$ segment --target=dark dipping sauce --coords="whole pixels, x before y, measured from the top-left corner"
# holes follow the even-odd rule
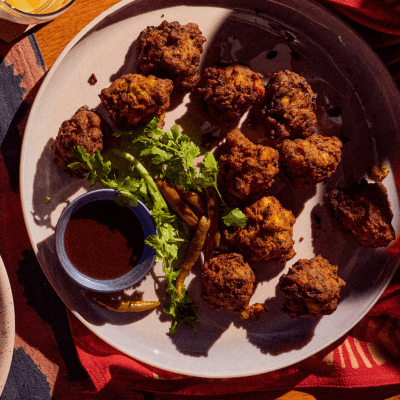
[[[141,224],[134,212],[127,207],[121,206],[110,200],[99,200],[88,203],[83,206],[72,215],[65,229],[64,240],[66,253],[71,263],[82,273],[94,279],[105,280],[118,278],[131,270],[137,263],[140,258],[144,248],[144,236]]]

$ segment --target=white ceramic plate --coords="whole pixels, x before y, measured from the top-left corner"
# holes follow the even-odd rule
[[[13,354],[15,334],[15,318],[13,297],[8,276],[3,262],[0,256],[0,396],[4,388],[9,372]]]
[[[383,159],[391,171],[385,182],[395,216],[393,222],[395,230],[399,232],[398,194],[395,186],[393,160],[399,147],[399,133],[400,97],[390,75],[371,49],[341,21],[319,5],[303,0],[285,0],[273,1],[170,0],[167,8],[163,0],[149,1],[123,1],[104,13],[85,28],[65,49],[47,75],[32,107],[24,138],[21,163],[21,191],[24,216],[33,247],[45,274],[61,298],[77,317],[97,335],[121,351],[151,365],[182,374],[215,378],[245,376],[275,370],[292,364],[312,355],[342,336],[364,316],[383,292],[398,266],[399,258],[387,249],[361,249],[352,238],[342,234],[331,222],[321,199],[325,191],[344,182],[357,181],[366,174],[367,167]],[[297,219],[294,229],[296,257],[285,265],[270,262],[257,272],[257,285],[252,301],[268,300],[269,314],[257,322],[240,320],[236,314],[215,311],[206,307],[199,298],[201,288],[198,267],[193,270],[189,286],[200,315],[197,333],[182,329],[172,337],[167,334],[171,322],[161,313],[118,315],[98,307],[88,300],[86,293],[63,275],[54,255],[54,230],[60,213],[71,200],[89,189],[85,182],[70,178],[52,163],[50,148],[63,121],[70,118],[80,106],[99,107],[99,92],[122,74],[135,71],[136,38],[147,25],[157,25],[163,21],[197,22],[207,40],[201,68],[221,60],[242,62],[264,75],[282,69],[290,69],[306,77],[318,96],[318,112],[319,128],[341,137],[344,142],[343,159],[337,171],[328,181],[314,189],[298,191],[277,182],[273,192],[285,207],[292,210]],[[318,321],[292,319],[281,311],[283,297],[277,289],[278,277],[300,258],[310,258],[319,253],[339,267],[339,275],[347,282],[337,312]],[[166,119],[166,129],[177,122],[187,134],[218,129],[205,120],[191,94],[182,99],[175,99]],[[163,275],[158,264],[137,289],[147,299],[155,299],[157,286]],[[93,72],[99,81],[94,86],[87,83]],[[330,116],[328,109],[342,109],[342,115]]]

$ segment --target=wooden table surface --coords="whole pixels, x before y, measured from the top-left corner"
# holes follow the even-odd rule
[[[37,26],[33,28],[45,61],[48,68],[50,69],[60,53],[69,42],[91,21],[100,14],[118,2],[120,0],[77,0],[71,9],[56,19],[46,24]],[[241,395],[230,397],[226,399],[251,398],[261,398],[278,400],[329,400],[333,399],[348,400],[358,399],[363,400],[389,400],[400,399],[400,385],[386,387],[377,387],[358,389],[322,388],[291,390],[280,392],[269,393],[264,396],[261,394]],[[156,399],[162,399],[163,395],[157,395]]]

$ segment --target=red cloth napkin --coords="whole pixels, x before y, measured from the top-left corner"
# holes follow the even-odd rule
[[[116,350],[97,337],[71,314],[69,314],[70,326],[80,361],[90,376],[93,386],[90,390],[97,392],[111,381],[119,385],[147,391],[192,395],[212,395],[255,391],[278,390],[312,387],[363,387],[396,384],[400,383],[400,281],[400,273],[398,273],[379,301],[365,318],[342,339],[315,355],[290,367],[264,374],[245,378],[219,379],[208,379],[183,376],[160,370],[133,359]],[[376,51],[388,67],[394,78],[400,80],[400,5],[396,6],[397,2],[373,0],[321,0],[320,2],[346,19]],[[399,247],[396,243],[392,251],[398,251]]]

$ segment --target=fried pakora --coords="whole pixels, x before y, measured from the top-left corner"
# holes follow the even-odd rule
[[[261,199],[249,206],[244,208],[243,212],[248,219],[245,228],[236,227],[231,230],[224,231],[224,237],[228,244],[235,245],[249,262],[255,262],[271,260],[286,262],[295,256],[293,236],[293,226],[296,220],[291,211],[283,208],[279,201],[273,196],[268,196]]]
[[[386,188],[380,183],[369,183],[363,178],[360,183],[356,183],[347,191],[336,188],[324,195],[324,200],[331,212],[332,216],[337,222],[343,232],[351,234],[362,247],[371,247],[375,248],[388,246],[391,241],[395,239],[395,232],[391,223],[393,216]]]
[[[379,165],[375,165],[369,168],[368,175],[368,177],[372,180],[376,182],[381,182],[389,175],[389,171],[386,166],[382,161]]]
[[[255,276],[253,271],[249,265],[244,260],[242,254],[232,253],[219,255],[210,259],[204,264],[202,272],[202,300],[209,306],[216,309],[233,312],[239,312],[245,310],[253,293],[253,284],[255,280]]]
[[[71,119],[64,121],[59,129],[55,142],[51,146],[53,161],[70,175],[79,178],[84,177],[85,172],[82,168],[78,169],[69,168],[68,165],[74,162],[78,161],[72,154],[74,147],[78,145],[84,147],[91,156],[99,149],[100,153],[103,149],[103,132],[106,128],[105,123],[97,112],[90,110],[86,105],[77,110]]]
[[[173,84],[171,80],[167,79],[161,79],[151,75],[146,77],[139,74],[126,74],[114,81],[109,87],[102,90],[99,96],[102,104],[109,114],[111,119],[117,127],[122,128],[134,127],[144,123],[151,117],[158,117],[160,121],[159,127],[162,127],[164,123],[165,112],[170,107],[170,98],[173,88]]]
[[[245,137],[239,129],[234,129],[228,133],[226,141],[226,148],[227,152],[221,155],[218,160],[219,164],[218,184],[222,191],[228,193],[232,203],[239,202],[250,199],[256,199],[262,196],[274,181],[273,177],[279,172],[278,163],[279,155],[278,151],[270,147],[255,144]]]
[[[279,153],[279,159],[280,165],[293,186],[298,187],[305,187],[314,185],[322,181],[327,178],[335,172],[340,161],[341,157],[342,142],[336,137],[326,137],[319,135],[314,135],[305,139],[285,140],[277,146]]]
[[[138,72],[144,75],[152,74],[161,78],[167,78],[172,80],[176,89],[185,92],[191,91],[195,86],[200,78],[198,67],[203,49],[203,44],[206,40],[196,23],[189,23],[186,25],[181,25],[177,22],[168,23],[167,21],[163,21],[158,27],[150,26],[141,32],[138,38],[137,55],[137,68]]]
[[[318,318],[322,316],[331,314],[336,310],[340,292],[342,288],[346,285],[344,280],[337,276],[338,267],[329,263],[330,262],[319,255],[310,260],[304,259],[300,259],[289,269],[288,273],[281,276],[279,282],[279,288],[285,294],[286,298],[283,310],[292,317]]]
[[[245,310],[240,313],[240,318],[243,319],[248,319],[257,320],[266,314],[268,310],[265,304],[259,303],[254,303],[256,304],[248,305]]]
[[[317,121],[315,113],[317,96],[312,90],[305,78],[289,70],[275,72],[271,77],[265,89],[265,98],[261,110],[261,117],[265,130],[266,136],[279,142],[285,139],[305,138],[316,133],[316,127]]]
[[[199,88],[208,111],[213,118],[220,122],[235,122],[258,100],[262,98],[264,94],[264,86],[262,81],[263,75],[252,71],[249,67],[235,63],[227,66],[213,66],[206,68],[204,74],[205,80],[204,87]]]

